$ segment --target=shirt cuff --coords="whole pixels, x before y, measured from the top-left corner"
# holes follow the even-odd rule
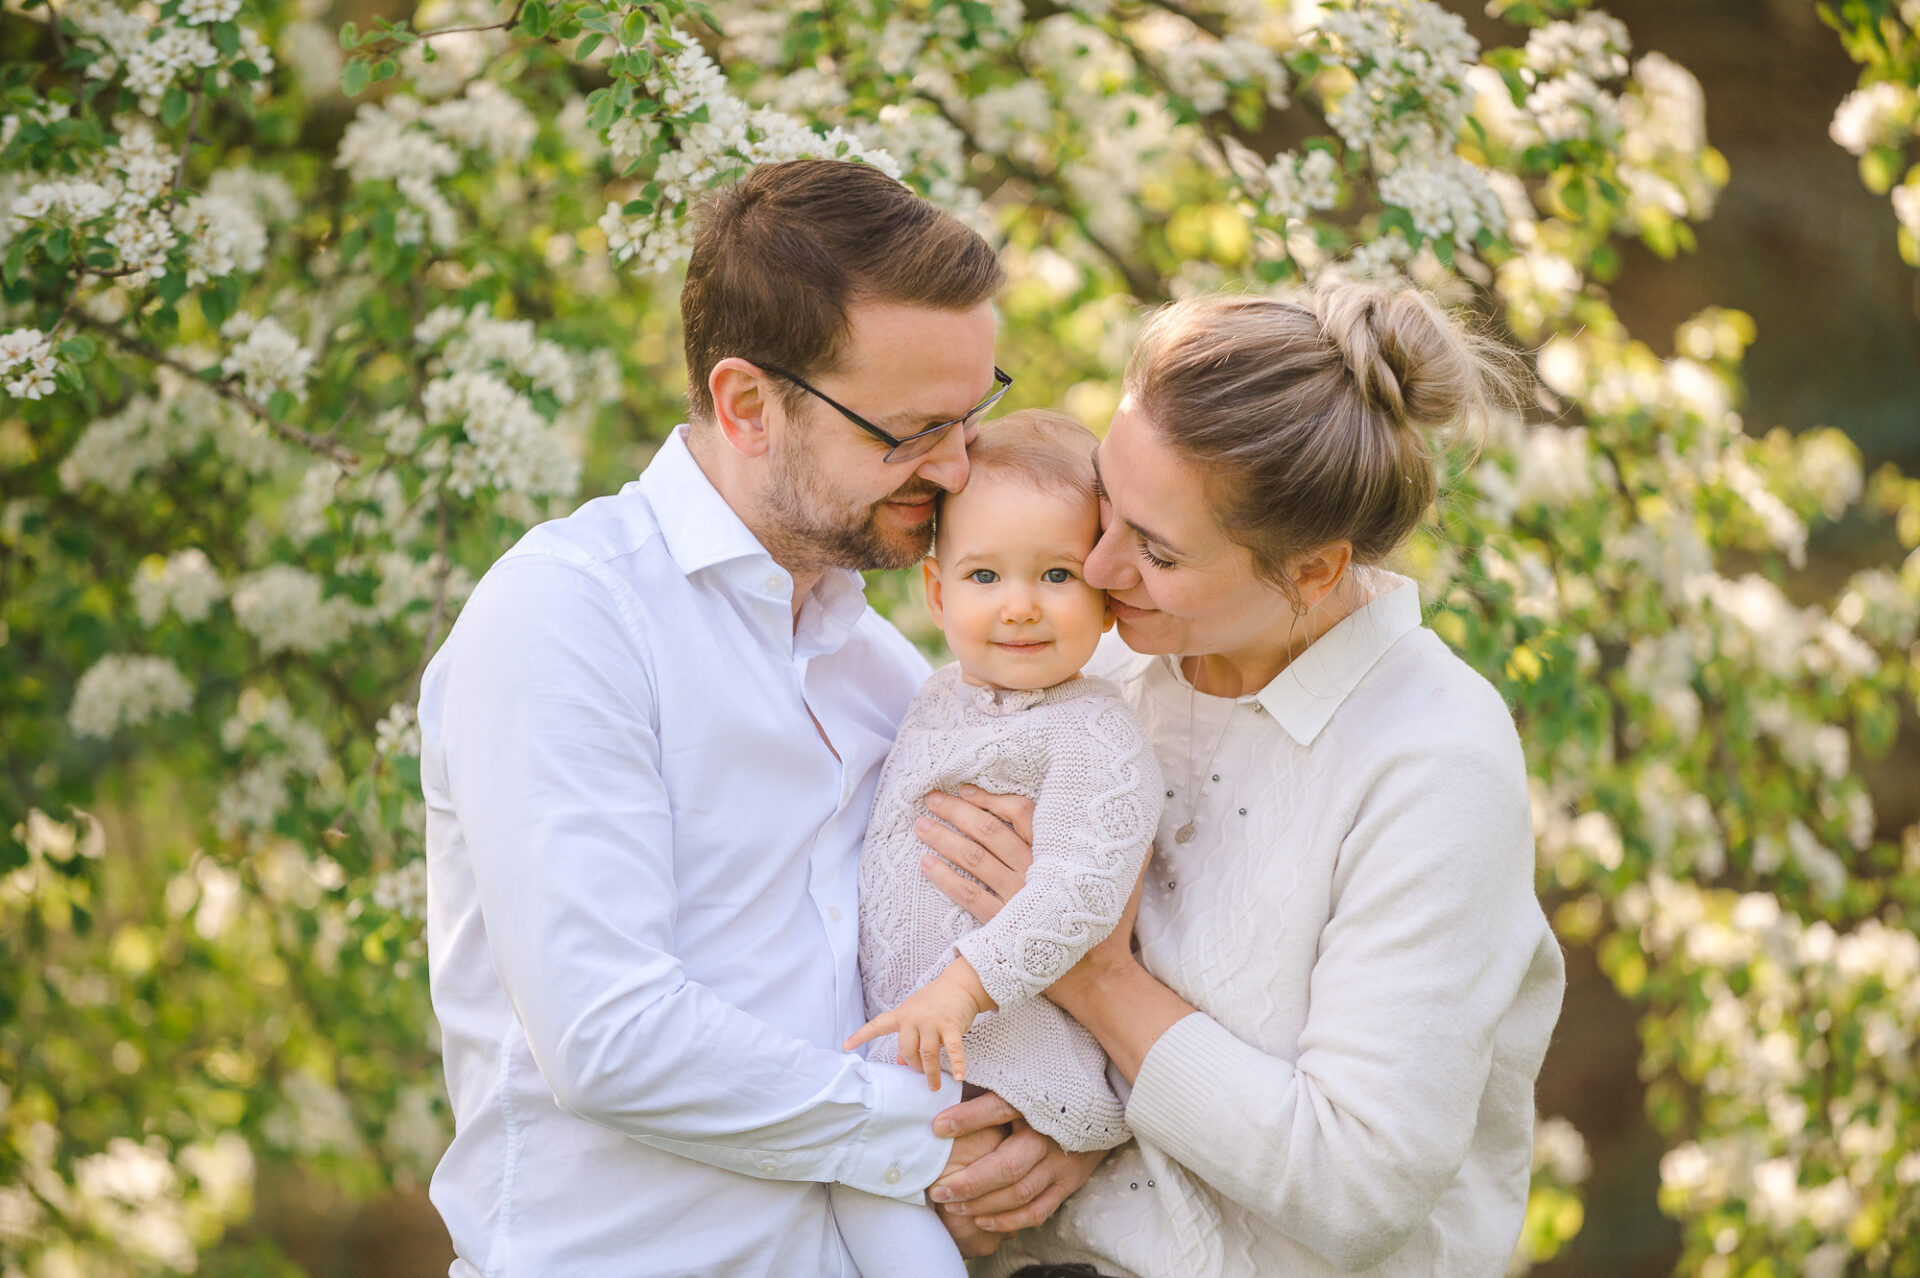
[[[1145,1138],[1179,1159],[1197,1138],[1218,1130],[1221,1119],[1221,1096],[1246,1088],[1249,1080],[1260,1076],[1257,1070],[1250,1071],[1249,1054],[1268,1060],[1206,1014],[1194,1011],[1167,1029],[1151,1046],[1141,1064],[1125,1104],[1125,1119],[1136,1135]]]
[[[868,1062],[867,1066],[873,1085],[872,1112],[840,1175],[840,1182],[875,1195],[924,1204],[924,1190],[942,1173],[950,1156],[952,1139],[935,1136],[931,1127],[935,1114],[962,1101],[962,1085],[943,1072],[938,1093],[927,1089],[924,1073],[902,1066]]]

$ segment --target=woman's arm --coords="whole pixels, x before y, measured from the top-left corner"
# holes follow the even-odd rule
[[[1385,761],[1373,777],[1334,867],[1333,908],[1309,982],[1310,1011],[1294,1058],[1266,1053],[1190,1007],[1115,948],[1098,947],[1054,996],[1087,1027],[1134,1082],[1127,1109],[1128,1124],[1219,1192],[1342,1268],[1364,1269],[1392,1255],[1429,1215],[1468,1157],[1499,1034],[1509,1036],[1507,1067],[1532,1077],[1558,1010],[1562,970],[1559,952],[1533,894],[1530,816],[1516,742],[1461,741],[1445,756],[1408,754]],[[974,838],[929,838],[943,857],[979,875],[992,891],[948,892],[969,911],[994,908],[993,897],[1018,890],[1018,856],[1004,861],[1005,829],[991,811],[949,803],[940,815]],[[929,876],[949,889],[961,876],[933,867]]]

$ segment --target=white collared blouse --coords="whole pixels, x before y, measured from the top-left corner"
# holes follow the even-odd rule
[[[633,484],[530,531],[481,580],[423,681],[420,711],[427,820],[429,965],[457,1134],[430,1187],[460,1257],[452,1273],[500,1278],[854,1274],[829,1213],[827,1181],[914,1201],[944,1166],[950,1142],[933,1137],[930,1120],[959,1090],[930,1093],[921,1074],[839,1050],[865,1019],[857,967],[857,860],[878,770],[928,665],[865,601],[858,573],[827,572],[793,618],[792,583],[715,490],[689,452],[681,429]]]
[[[1125,1104],[1136,1141],[1115,1151],[1047,1225],[1015,1236],[974,1273],[998,1278],[1032,1262],[1087,1262],[1114,1278],[1308,1278],[1356,1272],[1395,1278],[1481,1278],[1503,1272],[1523,1221],[1532,1159],[1533,1084],[1559,1011],[1564,979],[1561,953],[1537,900],[1525,760],[1508,710],[1495,690],[1423,627],[1416,585],[1392,574],[1365,573],[1373,599],[1329,631],[1258,693],[1232,700],[1195,693],[1174,657],[1137,656],[1110,642],[1089,668],[1121,685],[1146,725],[1165,779],[1166,801],[1136,928],[1143,966],[1198,1010],[1167,1029],[1145,1056]]]

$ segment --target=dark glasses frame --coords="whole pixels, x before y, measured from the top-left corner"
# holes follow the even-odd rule
[[[795,374],[769,364],[756,363],[762,371],[783,378],[829,405],[854,424],[890,447],[883,461],[890,463],[910,461],[923,456],[936,446],[942,433],[956,426],[971,427],[1007,393],[1014,379],[997,366],[992,369],[997,388],[980,403],[961,416],[938,424],[903,438],[894,436],[810,385]]]

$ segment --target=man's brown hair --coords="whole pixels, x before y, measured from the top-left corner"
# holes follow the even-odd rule
[[[964,312],[991,298],[1006,281],[993,250],[979,234],[873,166],[846,161],[799,160],[753,168],[738,181],[707,196],[699,207],[696,237],[681,298],[691,418],[710,422],[714,408],[707,380],[715,364],[730,356],[771,364],[805,378],[832,369],[848,330],[848,305],[869,300]]]

